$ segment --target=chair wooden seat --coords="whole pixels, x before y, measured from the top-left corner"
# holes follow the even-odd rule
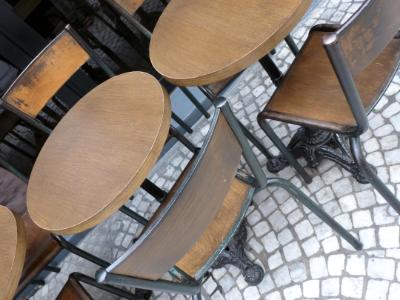
[[[323,30],[313,29],[302,50],[285,77],[277,91],[259,116],[259,119],[271,119],[344,133],[354,131],[356,123],[342,89],[324,48],[321,39],[327,33]],[[373,107],[382,91],[382,82],[388,81],[393,72],[393,66],[397,64],[400,56],[400,40],[394,39],[376,59],[365,69],[355,76],[356,81],[364,106],[368,110]]]
[[[58,234],[68,234],[80,233],[100,223],[117,211],[141,185],[157,160],[167,138],[170,124],[171,112],[168,96],[155,78],[142,72],[132,72],[116,76],[104,82],[82,98],[61,121],[52,133],[42,149],[34,166],[29,183],[27,197],[27,207],[32,220],[42,229]]]
[[[25,233],[22,220],[13,213],[7,208],[3,206],[0,206],[0,265],[1,269],[0,274],[0,299],[5,300],[11,300],[13,297],[18,284],[24,263],[26,247]]]
[[[195,244],[190,251],[186,253],[184,257],[179,260],[176,265],[187,274],[197,279],[197,273],[209,260],[218,249],[223,248],[221,245],[235,225],[248,198],[249,191],[251,190],[251,186],[237,179],[234,179],[221,207],[218,212],[213,221]]]

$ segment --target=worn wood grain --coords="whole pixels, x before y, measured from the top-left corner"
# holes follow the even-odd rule
[[[61,121],[50,136],[41,151],[33,169],[27,192],[27,204],[29,213],[33,221],[42,229],[61,234],[71,234],[81,232],[100,223],[117,211],[141,185],[158,158],[168,135],[171,115],[170,103],[167,94],[153,76],[139,72],[131,72],[114,77],[101,84],[81,99]]]
[[[28,66],[19,76],[3,97],[5,101],[31,117],[36,117],[47,103],[66,82],[89,58],[88,54],[75,40],[67,31],[62,31],[62,33],[49,44]]]
[[[207,262],[210,258],[217,250],[221,244],[227,237],[238,218],[245,201],[250,188],[248,184],[244,183],[237,179],[234,179],[228,193],[225,198],[222,205],[212,223],[207,228],[200,238],[188,252],[177,262],[176,266],[194,278],[196,274]]]
[[[252,0],[244,1],[220,0],[173,0],[166,8],[160,18],[154,30],[150,46],[150,56],[152,64],[158,72],[171,82],[177,85],[187,86],[205,85],[220,81],[234,75],[257,61],[268,53],[281,41],[285,38],[304,15],[311,4],[312,0]]]

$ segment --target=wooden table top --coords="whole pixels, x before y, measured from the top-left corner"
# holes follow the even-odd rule
[[[94,89],[81,99],[67,114],[56,127],[42,149],[34,166],[28,186],[27,199],[28,211],[33,221],[41,228],[58,234],[72,234],[84,231],[100,223],[119,209],[140,186],[157,160],[168,135],[171,113],[170,103],[167,94],[154,77],[143,72],[130,72],[111,78]]]
[[[0,284],[0,299],[5,300],[11,300],[13,297],[19,282],[25,259],[26,245],[25,233],[23,223],[20,218],[16,216],[7,208],[3,206],[0,206]]]
[[[238,73],[260,59],[268,53],[280,42],[286,37],[305,14],[313,0],[249,0],[243,1],[221,0],[172,0],[162,14],[154,31],[150,46],[150,57],[153,65],[157,71],[172,83],[183,86],[194,86],[210,84],[223,80]]]

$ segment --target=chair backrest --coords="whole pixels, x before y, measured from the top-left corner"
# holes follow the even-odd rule
[[[358,125],[358,133],[362,133],[366,131],[368,127],[368,123],[365,110],[358,90],[354,78],[369,66],[380,55],[399,32],[400,24],[400,19],[397,12],[400,11],[400,0],[367,0],[356,14],[341,27],[338,31],[326,35],[323,40],[324,45],[352,111]],[[382,82],[382,91],[386,85],[390,82]]]
[[[108,268],[106,272],[149,279],[158,279],[176,264],[193,246],[214,219],[224,200],[234,179],[240,160],[242,152],[241,148],[224,117],[215,115],[210,132],[200,152],[172,190],[165,201],[150,221],[137,241],[119,258]]]
[[[78,42],[72,35],[67,27],[37,56],[19,76],[4,95],[2,98],[7,104],[12,106],[29,116],[35,118],[47,103],[68,80],[81,66],[89,60],[89,54]]]
[[[361,9],[336,33],[338,41],[351,71],[354,76],[363,70],[378,56],[394,37],[400,29],[400,20],[398,13],[400,10],[400,0],[367,0]]]

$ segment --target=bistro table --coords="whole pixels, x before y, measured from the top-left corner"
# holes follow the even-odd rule
[[[167,94],[154,77],[143,72],[130,72],[111,78],[94,89],[81,99],[66,115],[57,126],[48,139],[38,157],[32,172],[27,191],[27,207],[32,220],[41,228],[57,234],[75,234],[95,226],[103,221],[117,211],[141,185],[157,160],[167,138],[170,124],[171,112],[170,102]]]
[[[0,273],[0,299],[4,300],[8,300],[12,299],[17,288],[21,273],[24,265],[26,245],[24,226],[22,220],[11,212],[8,208],[0,205],[0,226],[1,230],[0,237],[0,264],[1,268]]]
[[[204,86],[219,82],[233,76],[257,61],[266,59],[266,63],[261,62],[263,66],[268,65],[269,53],[278,43],[286,38],[295,26],[305,14],[311,4],[312,0],[254,0],[242,1],[220,0],[172,0],[162,14],[154,30],[150,45],[150,59],[156,70],[169,81],[179,86]],[[238,263],[248,268],[243,248],[234,245],[239,245],[244,236],[237,234],[233,239],[228,251],[224,251],[224,259],[214,267],[218,268],[226,264]],[[295,159],[292,163],[308,183],[310,179]],[[228,104],[223,106],[222,113],[233,116]],[[249,161],[250,168],[256,172],[263,172]],[[219,100],[217,95],[209,94],[218,107]],[[242,147],[249,149],[248,141],[241,141]],[[258,278],[255,272],[253,278]],[[239,127],[240,122],[236,120]]]
[[[243,70],[259,60],[276,85],[279,81],[282,75],[268,55],[278,43],[285,39],[306,13],[313,0],[252,0],[244,1],[218,0],[173,0],[168,5],[161,16],[154,30],[150,45],[150,59],[156,70],[170,82],[179,86],[202,86],[214,84],[231,77]],[[289,163],[296,169],[306,182],[311,182],[311,178],[294,158],[288,156]],[[288,151],[278,137],[274,136],[274,143],[283,152]],[[293,43],[289,43],[290,49],[297,48]],[[274,158],[267,154],[269,160]]]

